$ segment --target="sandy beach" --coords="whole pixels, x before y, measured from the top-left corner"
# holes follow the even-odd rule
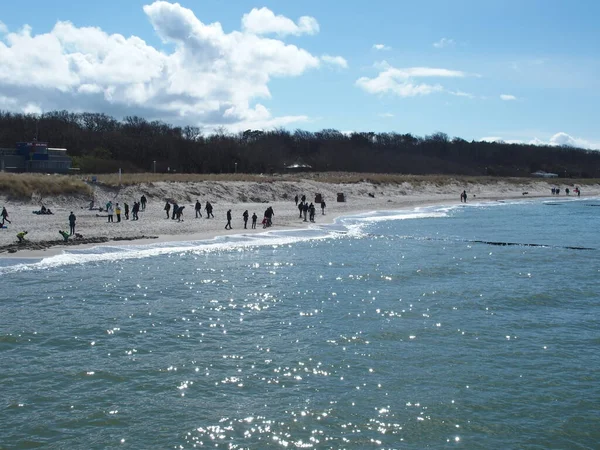
[[[336,217],[378,210],[396,210],[422,206],[460,203],[460,193],[466,189],[469,203],[545,197],[559,199],[566,199],[564,188],[572,185],[543,180],[524,180],[518,183],[499,180],[493,183],[479,184],[460,182],[443,184],[429,183],[377,184],[366,182],[342,184],[326,183],[308,179],[303,181],[245,182],[232,181],[174,182],[157,182],[124,187],[119,189],[97,185],[93,186],[95,206],[105,206],[107,202],[133,205],[144,194],[148,200],[146,209],[140,212],[138,221],[126,220],[123,213],[120,222],[108,223],[106,212],[89,209],[90,196],[43,198],[44,205],[52,210],[53,215],[37,215],[32,212],[40,209],[39,199],[23,202],[14,202],[0,196],[0,204],[6,207],[9,214],[7,228],[0,229],[0,257],[42,257],[60,253],[74,246],[93,246],[107,243],[111,245],[208,239],[219,235],[264,232],[261,223],[265,209],[272,205],[274,212],[273,227],[268,230],[297,229],[312,226],[312,222],[303,222],[293,197],[305,195],[308,202],[315,202],[315,194],[321,193],[326,203],[324,215],[317,203],[315,224],[331,223]],[[185,208],[181,221],[167,219],[164,209],[166,199],[172,199]],[[76,231],[84,238],[63,242],[58,230],[69,230],[68,217],[71,211],[76,215]],[[251,229],[251,219],[244,230],[242,215],[245,210],[258,216],[257,229]],[[600,196],[600,184],[583,188],[582,197]],[[207,200],[214,206],[214,218],[207,219],[204,207]],[[19,231],[27,231],[27,243],[18,245],[16,235]],[[194,205],[197,199],[202,203],[202,218],[195,218]],[[232,230],[225,230],[226,212],[232,210]],[[554,186],[562,187],[560,196],[552,196],[550,190]],[[338,193],[343,193],[346,201],[338,203]]]

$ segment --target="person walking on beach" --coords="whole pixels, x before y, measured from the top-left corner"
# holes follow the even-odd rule
[[[185,206],[179,206],[177,210],[176,216],[178,221],[178,222],[183,221],[182,217],[183,213],[183,208],[184,210]]]
[[[302,221],[306,222],[307,220],[307,216],[309,208],[309,206],[307,202],[303,203],[303,211],[302,209],[304,220]]]
[[[166,201],[164,208],[164,210],[166,213],[166,218],[169,219],[170,215],[171,203],[170,205],[169,201]]]
[[[322,199],[321,203],[322,215],[326,214],[324,212],[326,205],[325,201],[323,200]]]
[[[249,218],[249,214],[247,209],[245,212],[244,210],[243,217],[244,225],[244,229],[247,229],[247,223]]]
[[[76,217],[72,211],[71,210],[69,217],[68,217],[70,228],[70,235],[76,234],[75,233],[75,231]]]
[[[108,223],[112,223],[114,222],[113,218],[114,212],[112,202],[109,202],[107,205]]]
[[[202,217],[201,210],[202,209],[201,204],[199,201],[200,200],[197,200],[195,206],[195,210],[196,218],[201,217]]]
[[[294,199],[295,201],[296,207],[298,204],[299,198],[297,194]]]
[[[256,229],[257,217],[256,213],[254,212],[252,216],[252,229]]]
[[[171,220],[175,220],[179,206],[175,201],[173,204],[172,211],[172,213]]]
[[[299,214],[299,218],[302,218],[304,203],[302,202],[298,204]]]
[[[119,223],[121,220],[121,208],[119,204],[120,203],[116,203],[116,206],[115,211],[117,219],[117,223]]]
[[[142,211],[144,211],[146,207],[147,200],[145,196],[146,195],[142,195],[140,201]]]
[[[225,229],[232,229],[231,224],[232,215],[231,214],[231,209],[227,211],[227,216],[226,214],[227,219],[227,223],[225,227]]]
[[[125,202],[124,205],[124,210],[125,220],[129,220],[129,207],[128,203]]]
[[[207,201],[205,205],[206,218],[208,219],[212,217],[213,219],[214,217],[213,212],[213,208],[211,203]]]
[[[2,210],[1,215],[3,224],[4,222],[13,223],[9,220],[8,219],[8,213],[5,207],[3,207]]]
[[[306,201],[306,195],[302,195],[301,199],[302,203],[305,203]]]
[[[137,221],[138,219],[138,214],[140,206],[140,204],[139,203],[134,201],[133,207],[132,210],[132,220]]]
[[[309,217],[311,222],[314,222],[315,220],[315,207],[313,203],[311,202],[309,206]]]

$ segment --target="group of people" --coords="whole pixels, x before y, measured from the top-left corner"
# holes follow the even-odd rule
[[[207,219],[214,218],[213,209],[212,205],[208,200],[205,205],[205,209],[206,217]],[[195,210],[196,218],[202,217],[202,206],[201,202],[197,199],[195,206]]]
[[[106,204],[107,220],[108,223],[114,223],[114,217],[116,214],[117,223],[121,221],[121,215],[124,214],[125,221],[130,219],[130,207],[128,203],[124,202],[122,209],[118,201],[113,207],[112,201],[108,201]],[[131,209],[132,221],[140,220],[138,214],[140,210],[145,210],[146,202],[147,201],[145,196],[142,196],[140,202],[134,201]]]
[[[560,188],[556,187],[553,187],[551,190],[552,195],[559,195],[560,193]],[[581,192],[579,187],[575,187],[574,189],[574,193],[576,193],[578,197],[581,195]],[[565,188],[565,193],[566,195],[570,195],[570,190],[567,186],[567,188]]]
[[[316,207],[312,202],[307,202],[306,195],[302,195],[300,198],[297,194],[294,199],[299,211],[299,218],[303,218],[304,223],[309,220],[314,223],[315,219]],[[320,200],[320,205],[323,215],[325,214],[325,210],[326,204],[323,197]],[[315,202],[319,203],[319,198],[316,196]]]
[[[272,226],[274,214],[274,209],[270,206],[265,210],[262,223],[264,228]],[[232,218],[232,213],[230,208],[226,214],[226,219],[227,221],[225,227],[226,230],[231,230],[232,228],[231,222]],[[250,218],[248,210],[245,210],[242,215],[244,225],[244,229],[247,229],[247,224]],[[258,217],[255,211],[251,217],[252,220],[251,225],[251,229],[256,229],[257,221]]]

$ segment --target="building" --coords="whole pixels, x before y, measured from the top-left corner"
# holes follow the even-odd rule
[[[29,142],[18,142],[15,148],[0,148],[0,170],[7,172],[67,173],[71,170],[71,158],[67,156],[67,150],[63,148],[49,148],[47,143],[34,140]]]

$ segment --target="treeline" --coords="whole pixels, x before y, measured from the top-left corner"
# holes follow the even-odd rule
[[[314,132],[298,130],[292,132],[284,129],[265,131],[249,130],[235,134],[222,131],[205,136],[199,127],[190,126],[178,127],[159,121],[150,121],[134,116],[126,117],[121,121],[104,114],[57,111],[38,115],[0,112],[0,147],[13,147],[16,142],[37,138],[53,147],[67,148],[75,166],[88,173],[114,172],[119,168],[129,172],[168,171],[191,173],[265,173],[282,172],[285,166],[297,163],[309,165],[316,171],[343,171],[385,173],[526,176],[538,170],[556,173],[561,177],[600,178],[600,152],[568,147],[561,147],[467,141],[457,137],[451,139],[443,132],[420,138],[411,134],[359,132],[347,134],[331,129]]]

